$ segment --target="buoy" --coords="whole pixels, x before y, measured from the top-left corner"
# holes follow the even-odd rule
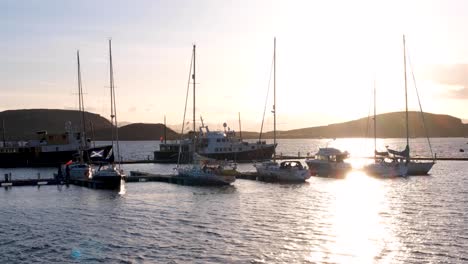
[[[464,152],[464,149],[461,149],[458,151],[463,152]]]

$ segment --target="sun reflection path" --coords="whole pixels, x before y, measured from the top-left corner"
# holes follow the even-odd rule
[[[314,262],[353,263],[383,263],[392,261],[392,256],[389,255],[391,251],[387,247],[387,243],[393,244],[395,238],[387,224],[388,220],[384,218],[385,212],[388,212],[388,204],[385,198],[387,193],[385,182],[374,179],[367,176],[362,172],[358,171],[353,171],[347,175],[345,180],[339,180],[333,184],[329,191],[329,195],[335,196],[328,205],[328,210],[327,214],[331,217],[326,220],[328,224],[323,232],[327,235],[328,239],[324,240],[320,250],[316,248],[311,251],[307,260]]]

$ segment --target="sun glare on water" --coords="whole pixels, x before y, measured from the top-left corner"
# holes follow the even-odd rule
[[[386,191],[383,182],[369,177],[362,172],[358,171],[353,171],[347,175],[346,179],[335,182],[329,192],[335,194],[335,196],[328,205],[329,224],[326,231],[329,238],[321,246],[321,250],[313,249],[309,254],[308,260],[312,262],[321,261],[336,263],[374,263],[377,261],[381,263],[391,262],[392,256],[387,251],[388,243],[392,243],[395,239],[391,231],[386,227],[385,220],[383,216],[384,212],[388,211],[388,205],[385,199]]]

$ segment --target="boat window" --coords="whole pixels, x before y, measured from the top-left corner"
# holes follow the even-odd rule
[[[239,151],[242,151],[242,148],[238,148]]]
[[[255,146],[250,147],[253,149],[255,149]]]
[[[221,142],[219,138],[218,137],[217,142]]]
[[[232,148],[229,148],[229,151],[232,151]]]

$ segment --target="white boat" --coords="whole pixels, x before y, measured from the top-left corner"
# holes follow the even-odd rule
[[[319,151],[315,155],[314,159],[306,159],[306,164],[308,165],[310,174],[313,176],[327,177],[338,178],[344,178],[349,171],[353,168],[350,163],[343,161],[349,157],[349,153],[346,151],[343,152],[335,148],[319,148]]]
[[[406,162],[401,160],[393,160],[389,161],[383,158],[381,159],[376,159],[373,163],[366,165],[364,169],[366,173],[370,175],[375,176],[386,178],[399,177],[405,177],[408,173],[408,166]]]
[[[266,141],[259,141],[252,143],[242,140],[234,130],[226,129],[223,131],[210,131],[209,128],[202,123],[196,136],[197,140],[197,153],[206,157],[218,160],[234,160],[237,162],[248,162],[271,159],[276,146],[273,144],[267,144]],[[154,161],[164,163],[177,163],[179,154],[179,147],[181,151],[180,163],[190,163],[193,150],[193,144],[192,139],[185,139],[180,142],[170,143],[160,143],[159,150],[154,152]],[[227,126],[225,122],[224,126]]]
[[[256,169],[258,175],[258,179],[263,181],[278,182],[304,182],[311,177],[308,169],[302,165],[300,161],[284,161],[280,163],[273,161],[268,161],[270,162],[265,162],[254,165]]]
[[[300,161],[284,161],[280,163],[276,162],[276,154],[274,151],[273,161],[269,161],[258,164],[255,165],[259,180],[271,181],[290,182],[303,182],[310,178],[310,174],[308,169],[302,165]],[[273,67],[273,77],[274,97],[273,110],[272,110],[274,118],[274,141],[273,145],[276,146],[276,79],[276,37],[274,40]]]
[[[397,159],[388,159],[388,151],[382,152],[377,152],[377,129],[376,106],[376,88],[374,84],[374,139],[374,159],[373,163],[368,164],[363,167],[363,169],[368,175],[385,178],[398,177],[403,177],[407,176],[408,168],[407,163]]]
[[[387,148],[388,153],[393,155],[393,159],[404,159],[407,164],[407,175],[427,175],[435,163],[435,156],[433,157],[433,161],[427,162],[411,159],[410,154],[409,129],[408,106],[407,87],[406,54],[406,50],[405,37],[403,34],[403,40],[404,62],[404,69],[405,91],[405,109],[406,131],[406,147],[404,151],[397,151]],[[423,112],[420,108],[423,124],[425,127],[425,122]],[[427,140],[432,154],[432,150],[429,137],[427,135]],[[418,99],[419,101],[419,94]],[[414,74],[413,77],[414,80]]]
[[[176,170],[179,177],[185,178],[185,183],[193,185],[229,185],[237,179],[232,172],[228,174],[224,168],[224,164],[217,162],[213,159],[207,158],[197,154],[197,146],[198,138],[194,137],[191,141],[192,144],[191,149],[192,158],[191,160],[192,164],[184,165],[180,166],[180,160],[182,147],[179,144],[178,161]],[[193,47],[192,57],[193,73],[191,67],[190,71],[193,85],[193,92],[195,96],[196,83],[195,78],[195,63],[196,47],[194,44]],[[193,127],[195,132],[195,102],[194,100],[193,111]],[[185,120],[185,112],[184,117],[181,134],[183,136]],[[187,88],[187,97],[188,93],[189,86]]]

